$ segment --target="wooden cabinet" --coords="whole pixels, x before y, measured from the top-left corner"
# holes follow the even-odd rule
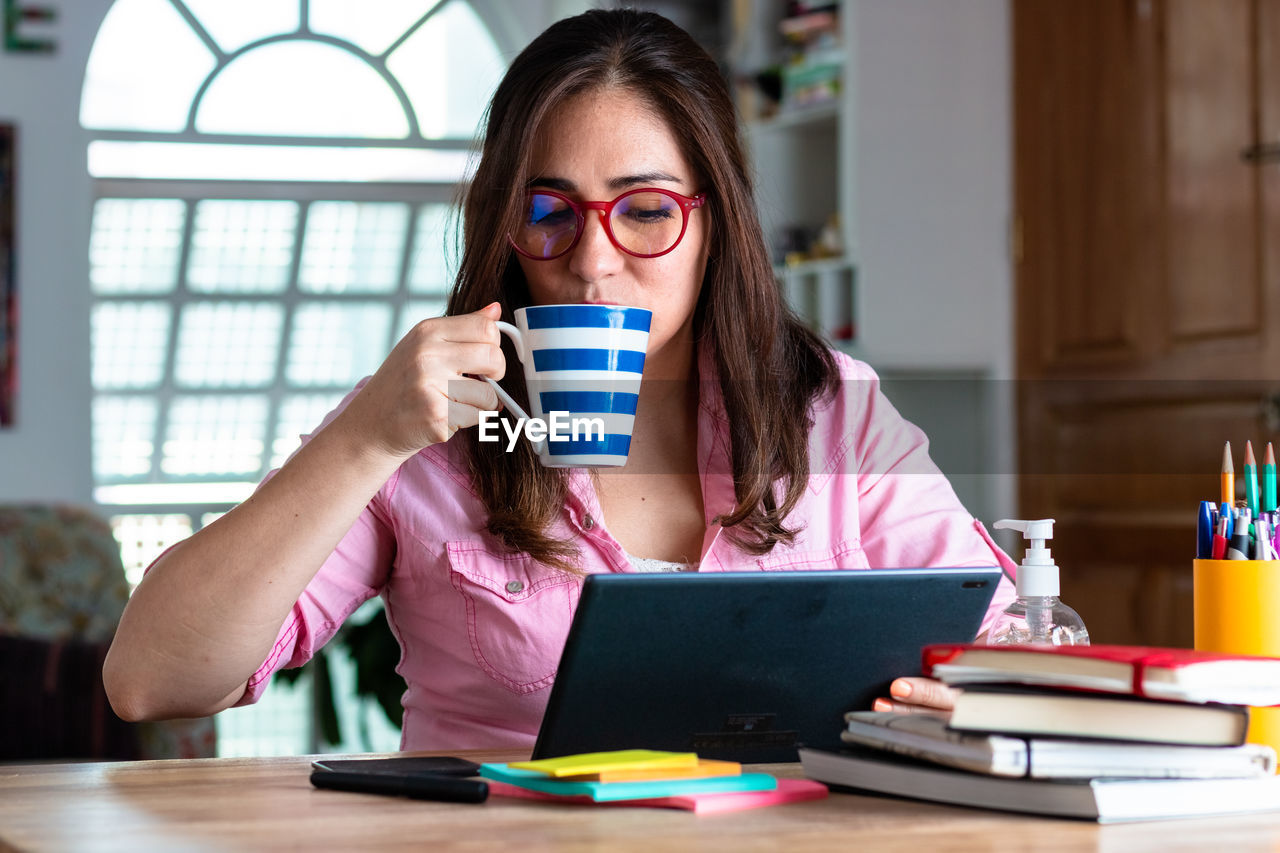
[[[1198,501],[1217,498],[1217,471],[1224,441],[1231,440],[1239,470],[1246,438],[1260,448],[1277,437],[1277,395],[1280,391],[1280,168],[1263,163],[1264,143],[1280,141],[1280,0],[1013,0],[1020,506],[1023,517],[1057,517],[1054,551],[1061,566],[1063,597],[1081,612],[1096,642],[1191,645],[1191,575]]]

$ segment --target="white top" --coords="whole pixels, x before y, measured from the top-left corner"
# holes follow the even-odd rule
[[[668,561],[656,559],[637,557],[627,554],[628,559],[633,567],[638,572],[676,572],[697,571],[697,566],[689,563]]]

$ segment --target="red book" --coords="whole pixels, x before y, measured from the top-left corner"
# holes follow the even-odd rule
[[[1280,659],[1171,648],[1106,645],[1074,646],[994,646],[963,644],[937,644],[924,647],[922,673],[953,685],[982,684],[1013,684],[1125,694],[1156,699],[1201,703],[1218,703],[1258,706],[1280,705]]]

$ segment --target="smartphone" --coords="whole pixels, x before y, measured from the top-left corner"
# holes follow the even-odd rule
[[[319,759],[312,762],[312,769],[348,773],[359,773],[382,776],[403,776],[417,774],[430,774],[457,777],[469,777],[479,775],[479,764],[461,758],[449,756],[430,756],[416,757],[401,757],[366,759]]]

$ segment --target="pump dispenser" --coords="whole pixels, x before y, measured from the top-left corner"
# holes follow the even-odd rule
[[[1079,615],[1059,599],[1059,574],[1046,543],[1052,538],[1054,519],[1034,520],[1000,520],[993,525],[997,529],[1012,529],[1020,531],[1029,543],[1016,577],[1016,599],[997,618],[988,633],[988,645],[1036,644],[1041,645],[1089,645],[1088,631]]]

